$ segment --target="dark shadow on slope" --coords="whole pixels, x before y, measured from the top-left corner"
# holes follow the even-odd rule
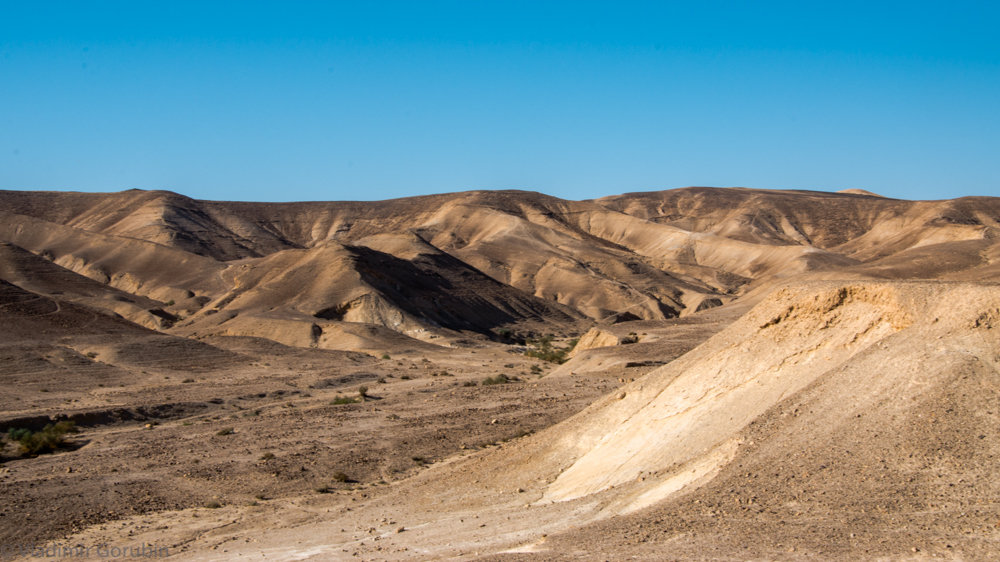
[[[492,330],[498,327],[523,321],[533,321],[560,324],[572,324],[581,317],[564,306],[548,302],[496,281],[465,263],[445,253],[420,255],[412,260],[406,260],[362,246],[350,246],[350,250],[356,255],[356,268],[364,281],[380,292],[382,296],[407,313],[417,318],[442,327],[460,331],[467,330],[492,336]],[[333,309],[326,309],[316,314],[331,318],[344,312]]]

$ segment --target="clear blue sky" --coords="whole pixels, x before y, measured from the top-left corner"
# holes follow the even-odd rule
[[[197,198],[256,200],[367,200],[471,189],[525,188],[571,199],[694,185],[833,190],[860,187],[894,197],[921,199],[1000,194],[1000,2],[561,2],[529,1],[277,2],[93,1],[57,2],[0,0],[0,189],[58,189],[112,191],[130,188],[169,189]]]

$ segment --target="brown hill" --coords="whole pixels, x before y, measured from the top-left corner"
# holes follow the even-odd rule
[[[505,559],[614,558],[898,558],[909,555],[980,559],[995,552],[1000,491],[996,485],[1000,303],[1000,198],[904,201],[867,194],[688,188],[575,202],[519,191],[456,193],[377,202],[250,203],[199,201],[168,192],[76,193],[0,191],[0,427],[38,428],[56,417],[77,420],[85,429],[65,453],[32,457],[0,442],[0,540],[44,541],[74,534],[67,544],[101,544],[122,539],[167,546],[192,559],[236,556]],[[581,343],[558,368],[524,353],[543,343],[564,346],[573,337]]]
[[[97,309],[110,311],[139,324],[153,329],[170,327],[174,319],[160,308],[161,302],[117,289],[112,286],[72,272],[48,260],[9,243],[0,243],[0,278],[33,292],[58,296],[63,300],[86,305]]]
[[[931,202],[901,201],[854,193],[782,192],[742,189],[689,188],[573,202],[528,192],[468,192],[367,203],[345,202],[272,204],[198,201],[167,192],[131,191],[111,194],[0,192],[4,214],[2,239],[77,273],[133,295],[157,301],[168,314],[183,318],[173,329],[185,334],[226,333],[220,326],[238,315],[261,318],[259,333],[274,333],[264,318],[298,322],[305,334],[327,322],[370,322],[425,339],[465,331],[490,334],[501,328],[531,330],[550,323],[558,331],[579,331],[574,321],[584,316],[596,321],[623,315],[652,321],[691,313],[704,303],[724,303],[756,286],[802,273],[828,272],[880,278],[979,278],[993,276],[1000,205],[994,197]],[[296,336],[286,340],[297,345],[318,345],[318,338]],[[131,316],[147,325],[163,322]]]

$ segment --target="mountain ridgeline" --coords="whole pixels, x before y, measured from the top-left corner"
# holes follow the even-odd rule
[[[593,324],[680,317],[738,300],[759,287],[794,278],[1000,280],[1000,198],[971,197],[944,201],[898,201],[856,191],[838,193],[707,188],[689,188],[571,201],[524,191],[476,191],[371,202],[264,203],[199,201],[170,192],[133,190],[106,194],[0,191],[0,278],[25,290],[124,318],[149,329],[184,336],[258,336],[295,346],[343,349],[359,344],[356,337],[346,337],[367,325],[385,336],[442,343],[508,332],[578,334]]]

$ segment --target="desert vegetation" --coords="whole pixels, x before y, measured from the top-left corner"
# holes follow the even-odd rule
[[[535,339],[527,341],[528,348],[525,352],[526,356],[557,364],[562,364],[567,360],[570,353],[579,341],[578,339],[570,339],[565,346],[557,346],[553,344],[554,336],[550,335],[546,335]]]
[[[512,379],[506,375],[502,373],[491,377],[488,377],[483,380],[481,384],[485,386],[501,384],[505,384],[512,381]]]
[[[67,435],[78,432],[74,422],[66,421],[62,421],[54,423],[46,424],[41,430],[35,431],[25,428],[9,429],[6,436],[9,441],[17,444],[19,453],[23,455],[35,455],[53,453],[67,445]],[[0,452],[4,441],[0,440]]]

